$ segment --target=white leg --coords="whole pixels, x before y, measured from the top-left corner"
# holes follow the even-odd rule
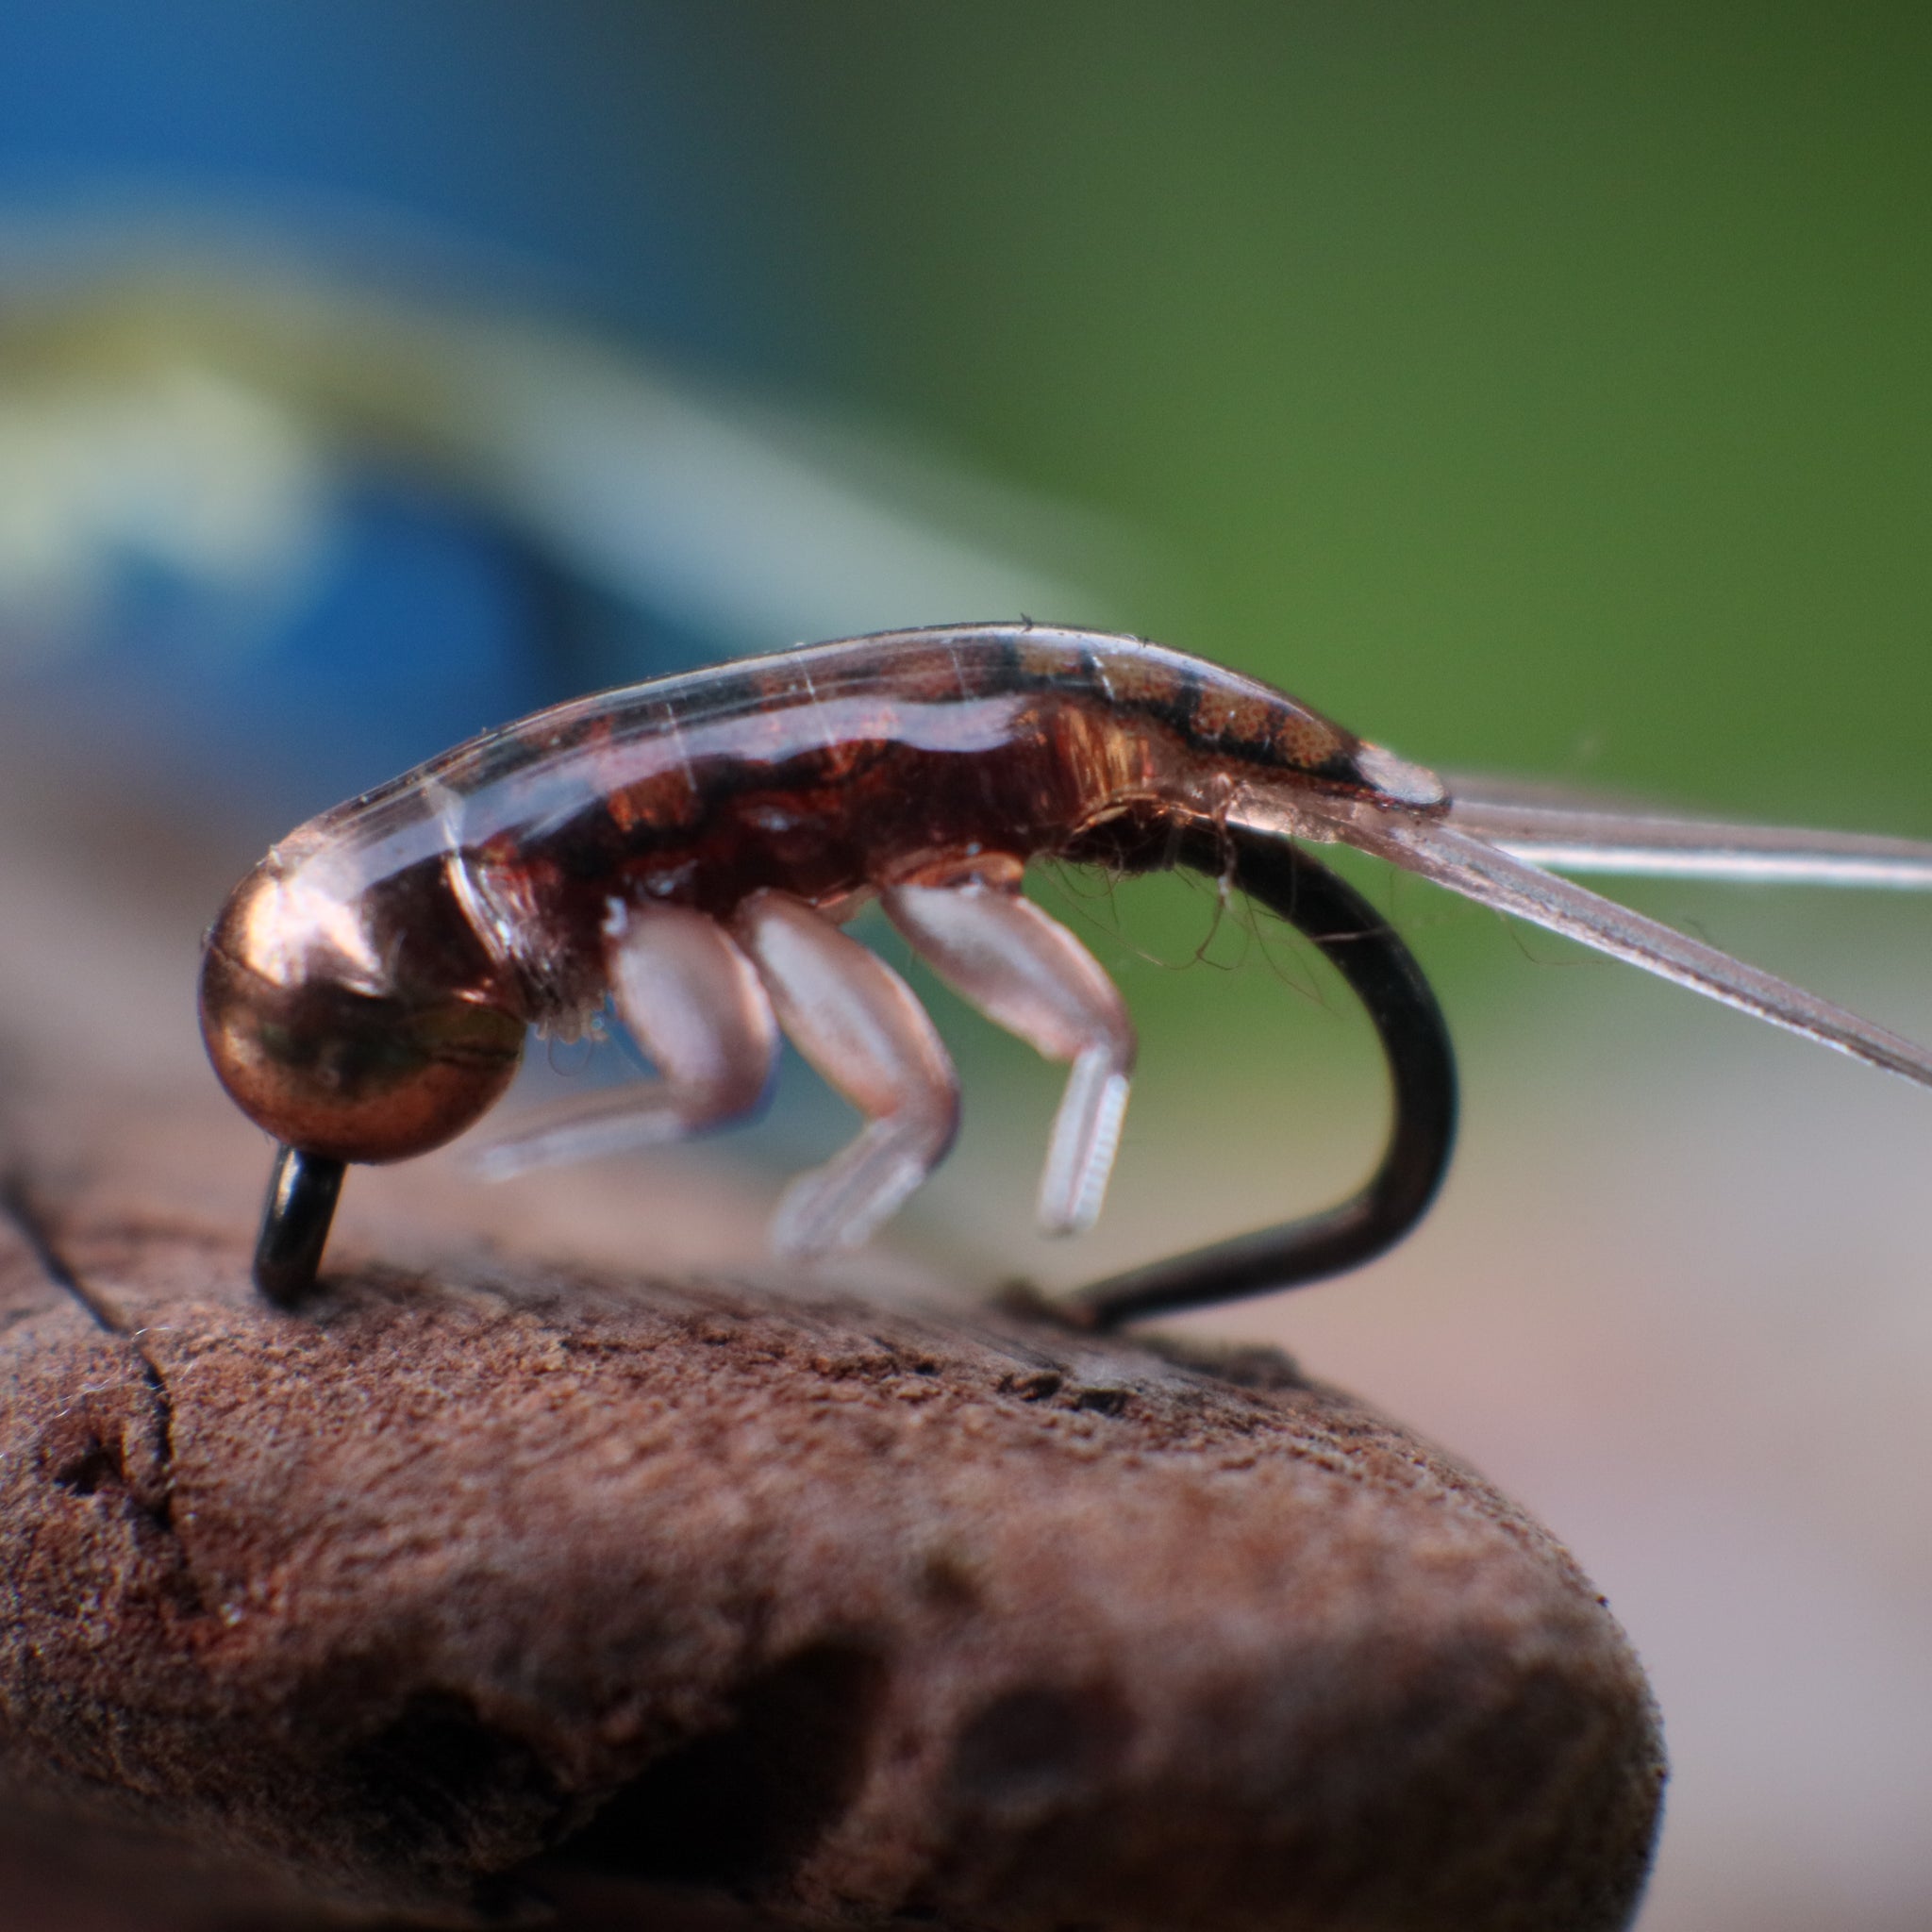
[[[499,1178],[538,1166],[680,1139],[740,1118],[757,1109],[770,1082],[778,1037],[772,1007],[750,961],[716,922],[686,908],[652,907],[633,911],[616,908],[607,948],[607,977],[616,1011],[658,1070],[659,1078],[541,1109],[506,1137],[481,1148],[474,1163],[487,1177]]]
[[[1060,1234],[1087,1227],[1097,1217],[1115,1154],[1137,1042],[1122,996],[1098,963],[1072,934],[1017,893],[984,884],[955,888],[906,885],[882,894],[887,914],[934,970],[981,1011],[1051,1059],[1072,1063],[1073,1070],[1057,1117],[1039,1196],[1039,1219],[1048,1231]]]
[[[801,901],[783,893],[760,891],[746,901],[734,923],[734,933],[758,971],[785,1032],[820,1074],[870,1119],[862,1133],[831,1161],[793,1181],[781,1202],[773,1227],[774,1245],[783,1254],[805,1255],[858,1245],[916,1189],[952,1142],[958,1117],[958,1081],[942,1042],[910,989],[883,962]]]

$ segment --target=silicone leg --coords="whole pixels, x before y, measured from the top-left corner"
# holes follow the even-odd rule
[[[751,962],[716,921],[686,908],[654,907],[628,913],[606,949],[610,997],[619,1016],[658,1070],[660,1077],[541,1110],[506,1138],[480,1149],[474,1162],[488,1177],[501,1178],[527,1168],[679,1139],[721,1125],[756,1110],[769,1087],[776,1048],[776,1019]]]
[[[1090,1226],[1098,1215],[1114,1158],[1137,1045],[1123,998],[1099,964],[1074,935],[1015,891],[974,883],[958,888],[907,886],[884,892],[883,908],[921,957],[973,1005],[1051,1060],[1072,1063],[1072,1070],[1054,1126],[1039,1195],[1040,1224],[1051,1233],[1069,1233]]]
[[[958,1082],[944,1045],[910,989],[878,958],[797,898],[769,891],[752,894],[738,913],[733,931],[758,971],[785,1033],[826,1081],[870,1119],[860,1135],[828,1163],[795,1179],[781,1201],[773,1227],[774,1246],[795,1257],[858,1245],[909,1195],[943,1155],[953,1139],[958,1118]]]

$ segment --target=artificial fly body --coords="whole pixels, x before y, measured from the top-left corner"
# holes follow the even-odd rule
[[[945,626],[823,643],[583,698],[487,734],[298,828],[238,885],[207,939],[201,987],[202,1028],[214,1067],[235,1102],[281,1144],[255,1263],[263,1292],[290,1303],[313,1285],[346,1163],[402,1160],[469,1128],[508,1087],[530,1026],[570,1031],[608,1007],[657,1067],[658,1078],[539,1112],[479,1154],[489,1174],[694,1135],[754,1112],[768,1090],[780,1031],[866,1119],[856,1141],[786,1190],[772,1230],[779,1251],[803,1256],[857,1245],[905,1201],[949,1148],[959,1105],[951,1058],[908,986],[840,924],[874,898],[918,957],[990,1018],[1070,1069],[1039,1194],[1042,1225],[1074,1232],[1097,1216],[1118,1140],[1136,1042],[1122,997],[1081,942],[1021,894],[1025,865],[1049,858],[1135,872],[1182,865],[1207,874],[1289,920],[1330,958],[1371,1015],[1391,1073],[1394,1118],[1381,1162],[1363,1188],[1334,1209],[1101,1281],[1059,1305],[1068,1319],[1097,1327],[1291,1286],[1358,1265],[1400,1240],[1434,1198],[1454,1141],[1457,1075],[1444,1022],[1422,970],[1385,920],[1308,849],[1341,842],[1928,1087],[1932,1052],[1557,875],[1570,871],[1932,888],[1932,844],[1590,809],[1438,779],[1258,681],[1136,638],[1016,623]]]

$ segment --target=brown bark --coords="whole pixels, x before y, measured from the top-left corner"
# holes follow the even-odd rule
[[[333,1269],[313,1307],[291,1316],[262,1307],[245,1283],[245,1231],[163,1219],[75,1186],[16,1196],[0,1239],[0,1783],[17,1872],[0,1920],[152,1926],[410,1914],[453,1921],[549,1899],[565,1925],[935,1924],[1012,1932],[1611,1927],[1626,1923],[1648,1859],[1662,1774],[1656,1712],[1622,1632],[1549,1532],[1435,1448],[1271,1356],[1203,1363],[1138,1341],[1089,1341],[1021,1314],[911,1315],[818,1293],[780,1299],[727,1283],[659,1282],[518,1259]]]

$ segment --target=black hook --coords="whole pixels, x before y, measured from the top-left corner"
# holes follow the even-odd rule
[[[314,1286],[345,1173],[344,1161],[284,1145],[277,1151],[253,1263],[254,1282],[267,1299],[285,1308],[296,1305]]]
[[[1055,1304],[1060,1317],[1098,1329],[1297,1286],[1358,1266],[1398,1242],[1425,1212],[1440,1186],[1453,1148],[1457,1101],[1453,1050],[1441,1012],[1420,965],[1383,918],[1361,895],[1299,846],[1275,835],[1232,825],[1197,824],[1165,839],[1159,863],[1183,864],[1220,878],[1293,924],[1324,951],[1362,1002],[1382,1041],[1393,1090],[1393,1120],[1382,1161],[1363,1189],[1331,1210],[1215,1244],[1105,1279]],[[298,1303],[314,1286],[344,1175],[343,1161],[284,1145],[274,1167],[254,1262],[254,1281],[268,1299],[285,1307]]]
[[[1100,1329],[1296,1286],[1355,1268],[1395,1244],[1424,1213],[1440,1187],[1453,1147],[1458,1102],[1452,1043],[1440,1007],[1417,961],[1381,915],[1356,891],[1300,847],[1274,833],[1201,823],[1185,831],[1166,859],[1220,877],[1297,927],[1322,949],[1361,1001],[1380,1038],[1393,1087],[1393,1120],[1382,1161],[1360,1191],[1326,1212],[1224,1241],[1102,1280],[1055,1303],[1056,1311],[1081,1325]]]

